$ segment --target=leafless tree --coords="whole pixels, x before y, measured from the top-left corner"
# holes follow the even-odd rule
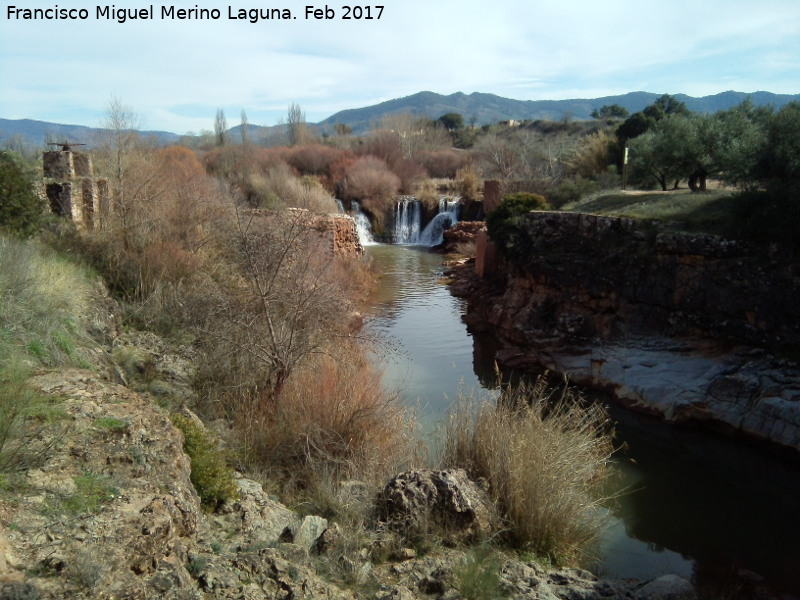
[[[125,105],[117,96],[112,96],[107,105],[104,127],[95,151],[97,173],[109,177],[111,201],[106,214],[101,214],[98,223],[109,233],[119,236],[125,251],[132,246],[139,229],[147,226],[149,221],[148,210],[152,200],[159,195],[155,169],[152,163],[152,149],[138,131],[140,119],[129,105]]]
[[[293,103],[289,107],[287,113],[287,118],[289,141],[290,145],[294,146],[299,145],[304,145],[310,141],[310,134],[306,120],[306,116],[299,104]]]
[[[223,109],[219,108],[216,113],[214,127],[217,146],[224,146],[227,141],[227,121]]]
[[[261,399],[277,397],[293,371],[310,356],[325,351],[334,337],[345,333],[349,303],[336,270],[336,261],[324,251],[322,242],[310,221],[311,212],[291,209],[268,214],[238,209],[229,237],[233,240],[232,254],[239,270],[235,278],[221,289],[213,316],[209,319],[210,339],[215,340],[210,361],[236,389],[228,390],[235,398],[246,401],[254,395]]]
[[[243,146],[247,146],[248,140],[248,121],[246,113],[244,109],[241,112],[241,131],[240,131],[242,143]]]

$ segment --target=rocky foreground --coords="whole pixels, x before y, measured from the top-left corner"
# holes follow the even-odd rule
[[[365,546],[347,557],[330,551],[335,537],[348,535],[321,517],[301,516],[269,496],[256,481],[238,476],[239,499],[212,512],[203,509],[190,480],[190,463],[182,448],[182,436],[165,412],[148,397],[119,384],[99,380],[96,373],[86,370],[71,370],[39,374],[32,383],[44,393],[60,395],[70,420],[69,430],[45,464],[27,472],[14,490],[4,490],[0,504],[0,597],[5,599],[44,598],[194,599],[337,598],[460,598],[464,568],[496,570],[497,591],[507,597],[536,599],[575,598],[695,598],[691,584],[671,575],[652,581],[602,581],[587,572],[575,569],[548,570],[535,563],[506,557],[484,565],[465,562],[465,549],[431,548],[421,557],[415,549],[398,546],[384,550],[385,560],[374,561],[376,547]],[[347,581],[328,577],[334,560],[350,562],[336,571],[351,573]]]
[[[238,498],[211,511],[203,507],[190,479],[191,463],[184,451],[182,434],[173,424],[164,400],[187,397],[193,356],[189,348],[170,349],[154,334],[117,333],[112,320],[95,317],[97,343],[89,369],[40,370],[31,380],[32,386],[52,399],[64,428],[37,467],[0,479],[0,599],[9,600],[66,599],[238,599],[363,598],[412,600],[416,598],[625,599],[690,599],[698,597],[689,582],[671,575],[651,581],[607,581],[579,569],[548,569],[517,556],[460,543],[413,545],[371,520],[360,533],[315,515],[304,515],[281,504],[256,481],[237,474]],[[421,472],[393,480],[390,492],[410,500],[403,505],[425,511],[427,502],[459,514],[447,520],[475,528],[480,511],[466,489],[463,473]],[[371,493],[356,481],[342,484],[343,501]],[[147,370],[148,386],[128,384],[131,373]],[[185,406],[181,410],[189,419],[197,419]],[[405,493],[401,481],[414,483]],[[408,511],[402,518],[415,519]]]

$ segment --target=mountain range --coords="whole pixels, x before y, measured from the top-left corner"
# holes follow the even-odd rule
[[[445,95],[424,91],[409,96],[384,102],[371,106],[341,111],[317,123],[309,123],[324,133],[332,133],[336,124],[348,125],[356,135],[364,133],[386,116],[403,113],[433,119],[450,112],[460,113],[466,122],[481,125],[508,120],[560,120],[566,117],[581,120],[590,119],[592,111],[607,105],[617,104],[634,113],[653,103],[661,94],[646,92],[631,92],[627,94],[590,99],[544,100],[517,100],[486,93],[457,93]],[[60,124],[27,119],[11,120],[0,118],[0,140],[13,138],[39,147],[44,141],[68,139],[73,142],[91,143],[99,130],[85,126]],[[728,91],[700,98],[675,93],[675,98],[685,103],[692,112],[710,113],[730,108],[749,98],[756,106],[769,105],[778,108],[792,101],[800,101],[800,94],[777,94],[761,91],[750,93]],[[180,135],[164,131],[148,131],[141,134],[153,136],[164,144],[177,141]],[[251,124],[249,128],[254,138],[286,125],[263,127]],[[230,129],[231,139],[239,139],[238,126]]]

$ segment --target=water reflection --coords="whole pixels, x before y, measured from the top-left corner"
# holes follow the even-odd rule
[[[629,491],[608,505],[614,519],[601,544],[602,561],[597,570],[606,576],[648,578],[672,572],[698,582],[721,579],[744,568],[757,572],[776,588],[800,595],[800,468],[756,448],[703,431],[666,425],[646,416],[612,408],[612,416],[617,422],[618,443],[628,448],[617,460],[617,488]],[[373,304],[379,315],[369,326],[394,341],[400,349],[385,363],[389,380],[405,387],[404,394],[409,403],[420,401],[428,432],[445,414],[458,391],[488,388],[494,384],[495,342],[487,335],[472,335],[460,319],[466,306],[440,283],[441,257],[414,248],[391,246],[370,247],[369,253],[383,279]]]

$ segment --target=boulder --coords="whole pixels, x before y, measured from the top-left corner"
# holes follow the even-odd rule
[[[317,545],[318,541],[328,528],[328,521],[322,517],[316,516],[305,516],[286,527],[280,535],[280,541],[288,543],[292,543],[302,548],[307,552],[311,552]]]
[[[401,473],[389,481],[379,495],[378,508],[381,519],[392,527],[413,535],[434,532],[448,541],[471,541],[489,537],[494,527],[493,511],[485,492],[474,482],[470,480],[463,469],[442,470],[414,470]]]

